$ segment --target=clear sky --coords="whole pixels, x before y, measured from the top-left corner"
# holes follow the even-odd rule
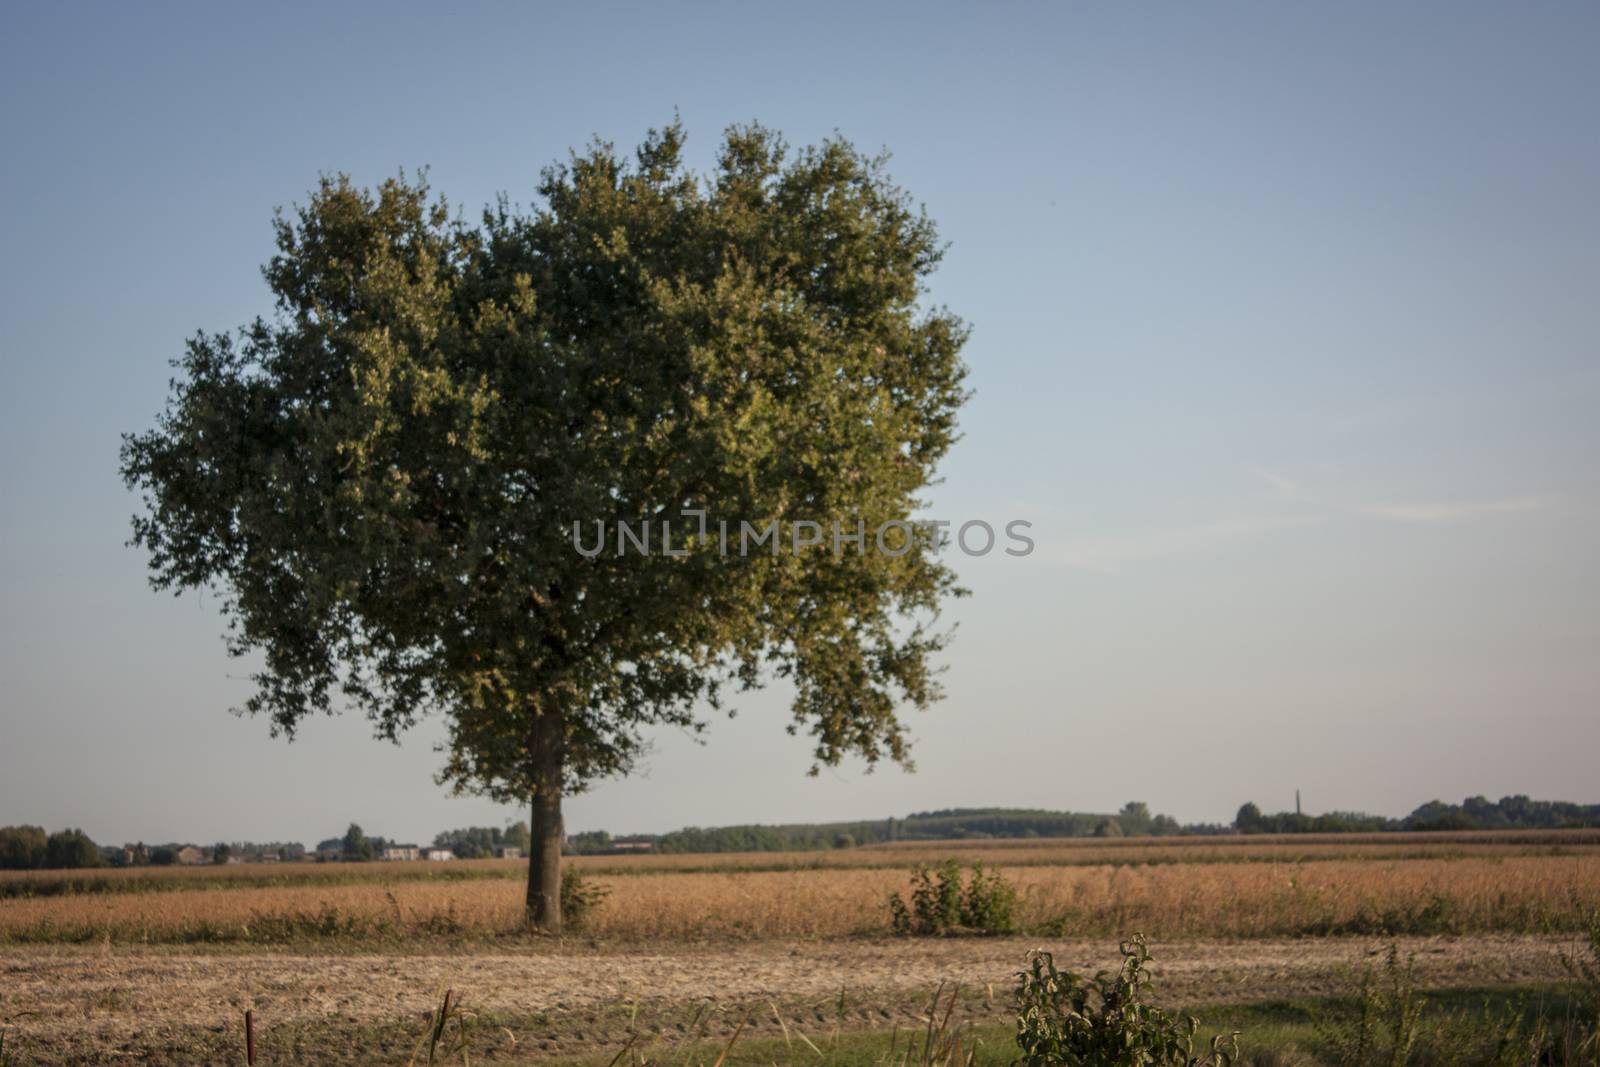
[[[626,148],[679,112],[702,165],[726,124],[758,118],[800,144],[839,131],[863,147],[893,151],[892,172],[935,216],[951,246],[933,295],[971,321],[971,401],[931,514],[1035,522],[1035,555],[955,561],[975,596],[955,606],[947,701],[916,719],[918,773],[846,767],[808,780],[808,746],[786,736],[782,688],[749,699],[700,746],[667,731],[644,773],[568,803],[568,829],[663,830],[686,824],[875,817],[943,806],[1002,805],[1108,810],[1134,798],[1186,820],[1229,820],[1240,802],[1390,812],[1476,793],[1600,801],[1600,351],[1600,8],[1592,4],[869,5],[591,5],[582,14],[522,5],[223,10],[213,5],[15,5],[0,36],[0,520],[0,823],[79,824],[98,840],[319,839],[357,819],[369,832],[410,839],[514,814],[435,787],[431,729],[395,748],[372,740],[360,716],[311,722],[292,746],[224,710],[247,695],[246,667],[225,658],[214,598],[150,593],[139,553],[124,546],[135,501],[116,477],[118,434],[150,426],[186,335],[234,327],[271,306],[257,267],[271,252],[271,209],[301,200],[322,172],[346,171],[365,184],[425,164],[437,189],[473,211],[501,191],[527,202],[540,167],[597,134]]]

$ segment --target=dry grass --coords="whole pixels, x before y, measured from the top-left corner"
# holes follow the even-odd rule
[[[1600,854],[1520,855],[1419,859],[1325,859],[1318,862],[1285,862],[1034,865],[1001,868],[1022,892],[1023,922],[1032,929],[1068,936],[1114,936],[1137,928],[1158,937],[1260,937],[1316,933],[1532,932],[1569,926],[1575,900],[1600,906]],[[218,942],[280,943],[327,938],[362,940],[516,936],[524,886],[510,877],[444,878],[214,888],[196,871],[187,887],[168,892],[71,894],[0,901],[0,939],[14,941]],[[610,891],[585,932],[604,939],[823,938],[884,933],[888,893],[907,890],[907,869],[898,866],[786,870],[638,871],[595,878]],[[914,850],[898,850],[902,863],[918,855]]]

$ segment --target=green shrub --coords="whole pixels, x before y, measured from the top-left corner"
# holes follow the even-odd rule
[[[909,907],[899,893],[892,894],[889,901],[892,929],[899,936],[943,936],[960,933],[996,935],[1017,932],[1018,897],[1015,888],[997,872],[985,872],[981,862],[973,864],[970,880],[964,882],[961,867],[955,860],[948,860],[935,871],[923,866],[912,871],[913,888]]]
[[[577,869],[569,866],[562,871],[560,906],[562,917],[567,926],[573,930],[581,929],[587,917],[608,894],[608,890],[587,881]]]
[[[1194,1043],[1199,1024],[1192,1016],[1180,1020],[1143,1001],[1150,988],[1147,965],[1151,959],[1144,936],[1121,943],[1122,965],[1114,975],[1103,971],[1090,978],[1056,970],[1051,953],[1036,950],[1030,957],[1028,970],[1020,972],[1016,995],[1017,1023],[1016,1042],[1021,1053],[1018,1067],[1137,1067],[1141,1065],[1170,1065],[1174,1067],[1231,1067],[1238,1062],[1237,1033],[1226,1039],[1213,1037],[1206,1052],[1196,1055]]]

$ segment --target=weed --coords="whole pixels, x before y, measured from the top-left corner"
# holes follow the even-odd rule
[[[610,892],[606,887],[590,883],[577,868],[569,866],[562,871],[560,895],[560,909],[565,922],[572,930],[581,930],[592,913]]]
[[[1020,973],[1016,992],[1017,1020],[1016,1042],[1021,1052],[1020,1067],[1133,1067],[1146,1064],[1179,1067],[1231,1067],[1238,1062],[1237,1034],[1213,1037],[1206,1052],[1197,1056],[1193,1045],[1200,1024],[1192,1016],[1180,1020],[1145,1002],[1150,983],[1147,966],[1151,958],[1145,937],[1139,935],[1119,945],[1124,962],[1114,975],[1103,971],[1090,978],[1056,969],[1051,953],[1037,950],[1030,956],[1028,969]]]
[[[415,1067],[421,1054],[426,1050],[426,1059],[421,1061],[427,1065],[444,1064],[459,1053],[464,1067],[470,1064],[470,1050],[477,1017],[474,1013],[464,1010],[454,996],[454,990],[447,989],[443,995],[440,1006],[433,1014],[428,1030],[418,1039],[408,1062],[409,1067]]]
[[[1018,925],[1018,896],[1015,888],[997,872],[985,872],[981,862],[973,863],[970,880],[963,884],[963,872],[956,860],[948,860],[935,870],[920,866],[912,872],[913,888],[909,907],[899,893],[890,894],[889,903],[892,930],[899,936],[943,936],[963,932],[996,935],[1016,932]]]
[[[1401,964],[1398,947],[1391,944],[1385,958],[1382,981],[1369,969],[1361,975],[1356,1013],[1353,1019],[1326,1016],[1318,1020],[1318,1034],[1340,1067],[1405,1067],[1416,1042],[1422,1004],[1416,994],[1411,961]]]

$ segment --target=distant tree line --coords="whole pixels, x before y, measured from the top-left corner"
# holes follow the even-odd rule
[[[468,859],[493,857],[498,849],[508,847],[515,848],[526,854],[529,847],[529,829],[527,824],[519,821],[503,829],[494,827],[470,827],[442,832],[436,835],[433,841],[434,847],[450,849],[458,858]]]
[[[21,825],[0,828],[0,869],[21,870],[55,868],[71,869],[103,866],[107,862],[99,847],[80,829],[67,829],[48,834],[39,826]]]
[[[1546,829],[1600,826],[1600,804],[1586,805],[1561,801],[1535,801],[1524,795],[1515,795],[1493,802],[1482,796],[1469,797],[1460,804],[1449,804],[1433,799],[1401,819],[1355,812],[1331,812],[1313,816],[1294,812],[1264,813],[1252,802],[1240,807],[1233,826],[1241,833],[1315,833],[1513,829]]]
[[[450,850],[457,858],[468,859],[493,857],[501,848],[512,847],[527,852],[530,829],[525,822],[517,821],[506,827],[468,827],[443,831],[434,836],[432,848]],[[342,837],[325,839],[317,844],[318,858],[336,858],[347,863],[381,859],[386,849],[416,847],[380,836],[367,836],[358,824],[352,823]]]
[[[296,862],[314,858],[331,858],[349,862],[375,860],[396,843],[382,836],[367,836],[359,825],[351,822],[344,835],[320,841],[314,855],[300,842],[220,842],[207,846],[176,842],[151,846],[141,842],[115,846],[99,846],[80,829],[67,829],[47,834],[42,827],[26,825],[0,827],[0,870],[71,869],[111,866],[161,866],[185,864]],[[527,851],[529,831],[525,822],[517,822],[505,828],[475,827],[444,831],[434,837],[434,847],[451,849],[457,857],[472,858],[496,855],[496,849],[511,846]]]
[[[1096,814],[1033,809],[961,808],[914,813],[903,818],[831,823],[689,827],[662,834],[613,835],[603,830],[574,833],[565,840],[565,851],[574,854],[624,853],[641,849],[670,853],[824,850],[890,842],[998,838],[1135,837],[1247,833],[1337,833],[1600,827],[1600,806],[1558,801],[1538,801],[1517,794],[1492,801],[1477,795],[1455,805],[1431,800],[1403,818],[1340,811],[1312,815],[1295,812],[1263,813],[1253,801],[1241,806],[1232,825],[1179,822],[1167,814],[1151,814],[1147,804],[1133,800],[1114,813]],[[305,846],[294,842],[220,842],[207,848],[186,844],[99,846],[78,828],[48,833],[36,825],[0,827],[0,869],[84,868],[111,865],[296,861],[310,858]],[[520,820],[504,828],[468,827],[440,832],[431,843],[465,859],[493,856],[504,847],[528,850],[529,830]],[[318,842],[316,856],[353,862],[377,860],[396,842],[367,834],[353,822],[343,835]]]
[[[926,841],[993,838],[1029,838],[1189,836],[1241,833],[1330,833],[1600,826],[1600,806],[1554,801],[1534,801],[1525,796],[1511,796],[1494,803],[1480,796],[1456,806],[1432,800],[1401,820],[1358,812],[1331,812],[1315,815],[1286,812],[1265,815],[1254,802],[1243,805],[1233,823],[1180,823],[1168,814],[1152,814],[1145,802],[1131,801],[1115,813],[1082,813],[1039,809],[959,808],[914,813],[906,817],[857,822],[689,827],[665,833],[615,836],[603,830],[570,834],[565,847],[573,854],[623,853],[644,847],[668,853],[815,850],[900,841]]]
[[[643,846],[662,853],[754,851],[800,851],[843,848],[899,841],[1032,837],[1140,836],[1230,832],[1226,826],[1182,825],[1170,815],[1151,813],[1146,803],[1134,800],[1115,813],[1081,813],[1028,809],[980,808],[942,810],[869,821],[774,825],[737,825],[721,827],[688,827],[662,834],[636,834],[616,837],[605,831],[589,831],[568,836],[566,850],[575,854],[604,854],[631,851]]]

